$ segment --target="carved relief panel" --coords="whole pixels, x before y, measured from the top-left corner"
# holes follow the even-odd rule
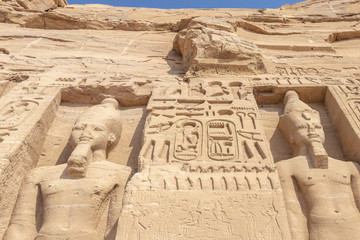
[[[168,240],[179,239],[220,239],[229,240],[242,239],[250,240],[259,239],[278,240],[280,239],[287,240],[291,239],[288,232],[288,227],[284,213],[285,209],[283,204],[278,199],[280,195],[270,195],[267,193],[262,194],[236,193],[229,195],[221,191],[215,192],[193,191],[180,191],[174,192],[170,195],[165,192],[153,192],[139,191],[133,195],[133,201],[123,206],[122,213],[119,220],[122,226],[118,230],[116,240],[123,240],[160,239]]]
[[[241,163],[252,163],[271,162],[268,145],[265,140],[255,100],[247,81],[208,81],[196,79],[187,84],[160,90],[154,93],[148,105],[148,116],[144,134],[144,144],[140,156],[140,168],[145,164],[161,164],[188,161],[229,161]]]

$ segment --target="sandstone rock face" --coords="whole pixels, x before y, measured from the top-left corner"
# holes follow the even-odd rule
[[[37,12],[48,11],[54,9],[58,7],[63,7],[69,4],[67,2],[66,0],[6,0],[8,1],[4,1],[0,2],[0,7],[1,5],[4,11],[7,7],[8,10],[22,11],[25,10]]]
[[[68,4],[66,0],[51,0],[53,1],[45,0],[37,0],[33,1],[25,0],[17,0],[17,3],[25,9],[30,10],[34,10],[43,11],[53,9],[59,7],[63,7]]]
[[[311,0],[275,9],[189,9],[171,10],[113,7],[102,5],[68,5],[64,2],[0,1],[0,213],[0,239],[12,240],[21,239],[97,239],[161,239],[326,240],[331,239],[352,240],[360,238],[360,166],[360,108],[359,1]]]
[[[228,60],[232,63],[226,68],[230,68],[235,65],[243,65],[245,69],[238,69],[240,73],[265,73],[266,71],[262,57],[258,48],[252,43],[240,38],[236,33],[238,23],[232,19],[228,19],[208,17],[196,17],[198,18],[191,19],[186,29],[181,30],[174,39],[174,49],[183,56],[183,60],[184,68],[188,70],[190,66],[197,69],[203,67],[203,65],[217,65],[221,68],[227,64],[223,64]],[[222,64],[216,64],[219,60]],[[209,68],[209,66],[204,66],[205,68]]]

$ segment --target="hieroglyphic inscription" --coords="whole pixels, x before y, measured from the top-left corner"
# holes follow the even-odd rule
[[[175,150],[174,152],[175,158],[183,160],[193,160],[197,158],[201,155],[202,131],[202,127],[200,121],[190,120],[184,120],[177,123],[176,129],[175,146]]]
[[[165,166],[153,166],[150,174],[144,177],[149,180],[149,190],[193,190],[214,191],[218,190],[231,191],[265,190],[278,189],[280,185],[279,182],[274,165],[270,164],[255,164],[251,163],[245,164],[226,162],[224,164],[208,162],[188,162],[181,165],[174,165],[170,168]]]
[[[231,122],[223,120],[214,120],[207,123],[208,145],[208,155],[211,159],[216,160],[229,160],[234,159],[237,155],[237,144],[235,128],[234,124]]]
[[[325,75],[330,76],[355,76],[353,77],[359,76],[359,72],[360,68],[354,65],[353,66],[349,65],[348,66],[344,65],[340,65],[336,66],[329,67],[323,66],[309,67],[289,66],[277,66],[275,69],[275,74],[282,76],[295,76],[316,75],[321,76]]]
[[[149,113],[147,124],[145,128],[144,144],[140,156],[140,167],[145,163],[160,164],[194,160],[205,161],[228,161],[258,163],[263,161],[271,162],[269,150],[259,118],[252,88],[240,80],[233,79],[226,81],[211,81],[195,80],[187,85],[183,84],[164,89],[160,89],[155,92],[149,102],[147,109]]]
[[[256,161],[265,159],[268,157],[266,152],[267,146],[264,140],[264,137],[262,129],[259,123],[258,114],[254,111],[245,109],[236,113],[239,118],[240,123],[240,127],[237,131],[237,135],[238,133],[240,139],[243,156],[244,159],[247,159],[247,161]]]
[[[292,75],[296,76],[309,75],[316,75],[320,72],[315,68],[311,68],[293,67],[276,67],[276,73],[282,76],[287,76]]]
[[[356,85],[352,85],[348,86],[340,86],[338,87],[342,93],[347,97],[345,98],[354,97],[360,97],[360,87]]]
[[[354,115],[357,119],[358,122],[360,122],[360,98],[356,99],[350,99],[348,100],[348,104],[350,108],[354,114]]]
[[[360,87],[356,85],[352,85],[348,86],[338,86],[339,92],[344,95],[345,95],[345,98],[343,98],[345,101],[347,107],[348,107],[354,118],[354,119],[358,126],[360,126]]]
[[[346,86],[342,85],[343,86],[337,86],[333,88],[332,89],[340,96],[339,100],[343,102],[345,107],[347,108],[355,123],[359,128],[360,126],[360,87],[356,85],[350,85]]]
[[[287,76],[283,76],[263,75],[259,75],[255,77],[249,77],[250,80],[253,86],[270,85],[282,85],[280,86],[289,85],[293,86],[316,85],[323,86],[332,85],[343,85],[354,84],[359,83],[357,79],[350,77],[343,77],[321,76],[314,75],[294,76],[291,75]]]
[[[75,87],[85,83],[86,82],[86,78],[82,78],[66,77],[61,77],[63,78],[58,78],[50,85],[54,86],[65,87],[69,87],[73,86]]]
[[[194,83],[191,85],[190,92],[190,96],[205,96],[209,98],[214,97],[224,99],[234,99],[233,92],[233,88],[234,86],[224,84],[220,81],[213,81],[209,82],[199,81],[201,82]]]
[[[243,85],[248,79],[243,79],[239,80],[235,80],[224,82],[215,81],[211,82],[195,81],[188,84],[184,84],[172,86],[162,90],[155,90],[153,97],[151,101],[156,102],[161,102],[165,100],[170,101],[176,99],[178,103],[196,104],[203,103],[206,101],[219,103],[224,102],[231,103],[232,101],[237,99],[250,101],[250,96],[252,93],[252,88],[248,85]],[[151,108],[151,102],[150,103]]]
[[[249,163],[254,164],[272,162],[268,144],[265,138],[252,88],[247,80],[241,79],[227,79],[226,81],[194,79],[187,84],[177,85],[155,91],[150,100],[147,109],[149,114],[145,128],[144,144],[140,154],[140,169],[146,164],[156,164],[179,163],[183,161],[230,161],[240,163]]]

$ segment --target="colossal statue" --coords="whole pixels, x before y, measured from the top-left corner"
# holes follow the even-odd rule
[[[294,91],[288,91],[285,96],[284,103],[284,113],[280,118],[279,127],[283,134],[287,139],[291,147],[294,154],[293,158],[278,162],[277,166],[284,195],[285,203],[287,209],[288,219],[293,240],[349,240],[360,239],[360,193],[359,164],[352,162],[346,162],[328,157],[323,145],[325,138],[324,132],[320,120],[319,113],[300,100],[298,94]]]
[[[46,240],[64,239],[71,240],[83,240],[108,239],[113,238],[116,230],[116,225],[120,212],[124,187],[130,174],[130,168],[106,161],[108,152],[115,147],[119,139],[121,132],[120,114],[118,110],[118,102],[114,99],[109,98],[87,110],[77,119],[70,138],[70,144],[74,149],[66,164],[54,166],[36,168],[29,172],[25,178],[16,203],[9,226],[3,240],[23,240],[27,239]],[[100,223],[104,218],[107,226],[102,228]],[[108,215],[104,212],[108,208]]]

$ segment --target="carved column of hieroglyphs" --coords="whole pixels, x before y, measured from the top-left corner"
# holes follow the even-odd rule
[[[257,106],[248,79],[192,79],[187,83],[159,90],[153,94],[148,105],[148,115],[144,133],[144,142],[139,158],[139,173],[135,174],[128,184],[116,239],[198,239],[202,238],[225,239],[261,239],[261,236],[270,236],[266,239],[290,239],[287,224],[279,181],[268,143],[265,137]]]

